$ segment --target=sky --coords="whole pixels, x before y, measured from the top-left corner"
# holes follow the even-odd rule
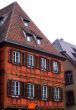
[[[16,1],[21,7],[28,15],[39,28],[50,41],[51,43],[55,41],[57,39],[63,38],[64,40],[65,41],[70,43],[76,45],[76,0],[16,0]],[[13,0],[0,0],[0,9],[10,4],[11,3],[16,2]]]

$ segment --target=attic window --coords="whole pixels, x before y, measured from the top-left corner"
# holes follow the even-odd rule
[[[29,21],[25,19],[23,19],[24,24],[27,28],[28,27]]]
[[[41,42],[41,39],[40,38],[36,38],[37,45],[38,43],[40,46]]]
[[[6,13],[5,15],[1,16],[0,19],[0,27],[3,25],[8,16],[7,15]]]
[[[32,41],[32,37],[28,32],[27,34],[24,30],[23,33],[27,41],[30,42]]]
[[[3,25],[3,21],[4,17],[1,16],[0,19],[0,26],[2,26]]]
[[[26,38],[28,42],[31,42],[32,40],[32,36],[27,35]]]
[[[34,34],[33,33],[34,38],[36,42],[36,43],[40,45],[41,43],[41,38],[37,36]]]

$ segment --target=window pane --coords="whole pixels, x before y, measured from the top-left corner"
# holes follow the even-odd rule
[[[55,61],[53,61],[53,71],[54,73],[58,73],[58,68],[59,70],[58,66],[58,63]]]
[[[46,70],[46,59],[45,58],[41,58],[41,70]]]

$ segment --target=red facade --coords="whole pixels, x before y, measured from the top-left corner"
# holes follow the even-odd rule
[[[64,85],[63,78],[63,64],[64,58],[53,48],[51,44],[47,39],[35,25],[30,19],[21,9],[18,5],[17,3],[13,3],[13,4],[1,10],[0,16],[0,23],[2,19],[1,17],[5,17],[6,15],[4,14],[8,13],[8,14],[4,22],[0,28],[1,34],[0,53],[0,86],[0,107],[3,108],[8,109],[26,109],[49,110],[62,110],[64,109],[63,92],[63,83]],[[26,22],[27,20],[28,26],[24,28],[22,20],[19,17],[19,15],[24,18]],[[23,31],[26,33],[26,37],[24,36]],[[11,13],[8,11],[10,8]],[[40,40],[37,42],[35,41]],[[4,31],[2,30],[5,29]],[[35,37],[34,35],[35,33]],[[32,37],[32,41],[31,39]]]

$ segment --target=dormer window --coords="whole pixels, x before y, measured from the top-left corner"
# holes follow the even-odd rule
[[[36,38],[37,45],[38,43],[40,46],[41,42],[41,39],[40,38]]]
[[[41,43],[41,38],[37,36],[34,34],[33,33],[34,40],[35,38],[36,43],[40,45]]]
[[[4,17],[0,17],[0,26],[4,25],[3,24],[3,21]]]
[[[32,35],[28,33],[27,34],[24,30],[23,33],[25,37],[28,42],[32,42]]]
[[[3,25],[8,16],[7,15],[6,13],[5,15],[1,16],[0,19],[0,27]]]
[[[32,40],[32,36],[26,35],[26,38],[28,42],[31,42]]]
[[[27,28],[28,27],[29,21],[24,19],[23,20],[24,24]]]

